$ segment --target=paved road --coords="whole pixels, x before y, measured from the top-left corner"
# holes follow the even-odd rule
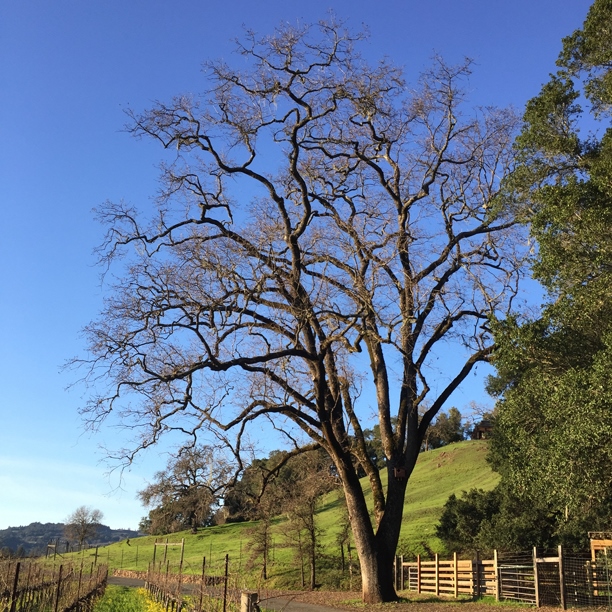
[[[261,602],[261,606],[267,609],[286,612],[338,612],[335,608],[293,601],[293,599],[285,597],[274,597]],[[133,588],[139,588],[144,586],[144,580],[132,578],[109,576],[108,580],[108,584]]]
[[[338,608],[335,608],[294,601],[285,597],[279,597],[266,600],[260,602],[260,606],[265,609],[289,612],[338,612]]]

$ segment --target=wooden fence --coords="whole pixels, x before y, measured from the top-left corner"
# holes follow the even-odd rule
[[[424,561],[418,556],[416,562],[405,562],[401,556],[396,559],[396,589],[401,590],[411,590],[421,593],[432,593],[436,595],[448,595],[456,597],[465,594],[478,597],[485,595],[497,595],[497,569],[495,560],[458,560],[456,553],[452,560],[441,560],[437,554],[433,561]]]
[[[600,555],[594,560],[588,553],[566,555],[561,546],[554,552],[544,553],[535,548],[531,552],[499,555],[495,550],[493,560],[459,560],[456,555],[450,560],[440,560],[437,554],[432,561],[404,562],[402,557],[396,557],[395,572],[396,589],[458,597],[462,595],[477,597],[488,595],[500,600],[510,600],[536,606],[583,607],[597,607],[606,606],[612,610],[612,556]]]
[[[94,603],[104,592],[108,574],[106,566],[88,567],[65,564],[59,566],[33,562],[8,562],[0,563],[0,612],[27,612],[37,610],[47,610],[51,612],[87,612],[92,610]]]

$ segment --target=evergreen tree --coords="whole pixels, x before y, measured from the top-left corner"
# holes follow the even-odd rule
[[[449,500],[438,531],[449,546],[519,548],[536,544],[586,546],[589,530],[609,529],[612,500],[612,329],[612,128],[610,123],[612,104],[612,0],[595,0],[582,27],[564,40],[556,72],[526,107],[523,130],[517,141],[518,167],[506,185],[507,193],[519,206],[531,208],[531,233],[534,244],[533,274],[547,290],[547,300],[538,319],[516,318],[495,324],[497,375],[490,380],[489,390],[499,397],[491,448],[491,464],[503,477],[496,493],[471,492],[461,500]],[[498,510],[483,517],[476,528],[468,519],[494,498]]]
[[[231,470],[221,455],[214,448],[207,446],[197,446],[192,448],[183,448],[174,456],[169,459],[165,470],[157,472],[153,482],[138,493],[139,498],[146,507],[153,507],[147,518],[142,520],[140,526],[152,535],[159,535],[178,531],[189,528],[195,534],[198,528],[210,524],[213,514],[230,478]]]

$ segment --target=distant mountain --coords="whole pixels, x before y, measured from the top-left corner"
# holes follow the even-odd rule
[[[35,522],[26,526],[12,527],[0,531],[0,557],[10,554],[20,556],[33,556],[46,554],[47,548],[49,544],[57,545],[57,551],[63,553],[76,547],[77,543],[68,541],[64,533],[65,527],[64,523],[45,523]],[[91,546],[104,545],[139,536],[139,531],[124,529],[113,529],[104,525],[99,525],[96,537],[87,543]]]

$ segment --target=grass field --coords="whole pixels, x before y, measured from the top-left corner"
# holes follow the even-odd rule
[[[94,612],[165,612],[165,608],[161,605],[153,601],[144,589],[136,589],[118,586],[109,585],[106,589],[103,597],[98,601],[94,607]]]
[[[434,535],[435,526],[448,496],[476,487],[488,490],[494,487],[499,478],[486,464],[487,443],[483,441],[466,441],[423,453],[409,482],[406,497],[404,516],[398,554],[424,553],[428,551],[443,552],[442,544]],[[202,558],[206,557],[207,573],[221,574],[226,553],[230,558],[233,571],[249,576],[249,533],[254,523],[246,522],[206,528],[195,534],[181,532],[167,536],[170,543],[185,539],[185,553],[184,568],[187,573],[199,574],[202,570]],[[322,533],[322,579],[331,586],[340,586],[341,578],[339,572],[331,569],[338,566],[339,549],[336,543],[341,506],[336,493],[335,491],[323,498],[316,521]],[[133,538],[128,545],[125,541],[99,549],[99,562],[108,562],[111,568],[145,570],[153,556],[154,537]],[[296,581],[296,572],[291,561],[291,552],[284,544],[285,519],[279,507],[279,516],[274,522],[271,572],[278,586],[285,586]],[[167,552],[168,560],[177,561],[180,548],[171,548]],[[364,479],[364,488],[369,501],[372,496]],[[163,558],[163,549],[157,548],[157,559]],[[82,555],[90,559],[93,552],[89,550]]]

